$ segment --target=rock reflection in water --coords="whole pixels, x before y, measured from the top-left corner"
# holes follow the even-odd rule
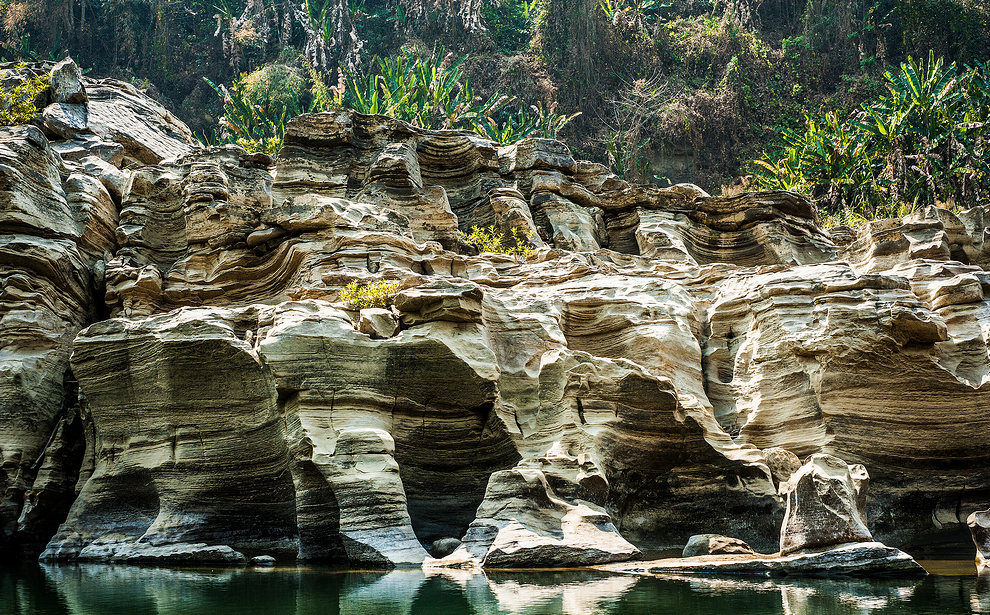
[[[221,615],[234,612],[240,615],[281,614],[292,615],[587,615],[591,614],[652,615],[659,613],[696,614],[762,613],[790,615],[870,615],[948,613],[990,614],[990,576],[931,576],[922,580],[822,580],[680,577],[657,578],[611,575],[587,571],[495,572],[476,574],[460,571],[342,572],[309,568],[208,570],[204,569],[174,570],[88,565],[65,567],[32,567],[12,572],[0,572],[0,613],[22,615]]]
[[[974,614],[990,614],[990,572],[985,572],[977,578],[971,597],[970,604],[971,609]]]

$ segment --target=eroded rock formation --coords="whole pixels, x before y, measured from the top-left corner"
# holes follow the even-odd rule
[[[977,551],[976,562],[979,572],[982,573],[990,571],[990,511],[979,511],[970,515],[967,520]]]
[[[873,541],[866,523],[866,507],[869,478],[867,471],[862,465],[849,466],[842,460],[830,455],[815,454],[780,487],[780,491],[786,498],[786,514],[781,530],[780,552],[784,555],[807,550],[820,550],[842,544]]]
[[[961,508],[990,499],[990,357],[982,208],[954,215],[939,209],[865,228],[821,231],[810,202],[787,191],[716,198],[689,184],[667,188],[629,185],[599,165],[575,160],[563,143],[534,138],[503,148],[470,132],[423,130],[395,120],[343,112],[301,116],[289,122],[283,150],[274,158],[229,147],[201,149],[167,112],[128,85],[79,77],[64,65],[40,126],[6,128],[0,148],[0,280],[0,450],[4,493],[0,511],[5,540],[20,542],[54,560],[245,561],[258,556],[383,566],[571,565],[622,560],[708,532],[737,536],[759,550],[776,549],[785,506],[780,486],[803,479],[800,458],[823,453],[870,468],[873,498],[860,518],[874,537],[902,548],[962,527]],[[479,254],[462,239],[473,226],[492,226],[533,238],[532,256]],[[390,310],[353,310],[339,300],[341,289],[351,282],[390,281],[400,288]]]

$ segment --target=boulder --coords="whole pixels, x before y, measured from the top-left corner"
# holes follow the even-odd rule
[[[692,535],[682,552],[682,557],[686,558],[707,555],[742,554],[755,554],[754,550],[744,541],[734,538],[714,534]]]
[[[431,555],[436,558],[443,558],[455,552],[462,544],[460,540],[452,537],[448,537],[439,539],[433,542],[429,550]]]
[[[552,489],[543,472],[534,468],[517,468],[494,473],[490,479],[485,498],[463,540],[463,548],[451,556],[448,565],[461,566],[467,561],[477,566],[492,568],[511,568],[579,566],[627,560],[639,554],[638,549],[621,537],[607,513],[599,507],[585,502],[566,502]]]
[[[42,116],[45,128],[50,132],[63,139],[72,139],[87,131],[88,125],[88,111],[85,104],[62,103],[53,103],[44,109]]]
[[[873,541],[873,537],[866,524],[865,506],[869,480],[865,467],[861,465],[848,465],[840,459],[831,455],[815,454],[781,486],[781,493],[786,497],[786,510],[780,536],[780,553],[784,555],[810,550],[821,550],[848,543]]]
[[[470,282],[456,282],[438,281],[402,291],[395,297],[394,305],[400,311],[402,323],[407,326],[414,326],[422,323],[434,321],[459,322],[481,322],[481,301],[484,293],[478,285]]]
[[[259,555],[251,558],[249,562],[250,566],[266,568],[269,567],[274,567],[276,563],[276,559],[269,555]]]
[[[399,324],[398,320],[390,310],[378,308],[366,308],[360,310],[358,326],[358,331],[374,338],[380,339],[389,338],[395,335],[399,329]]]
[[[802,465],[797,455],[785,449],[778,447],[771,447],[762,451],[763,459],[770,470],[776,483],[779,485],[786,483],[794,473],[798,471]]]
[[[83,104],[88,101],[83,83],[82,71],[71,58],[67,58],[55,64],[50,73],[50,86],[54,103]]]
[[[976,561],[978,570],[982,573],[990,570],[990,510],[974,512],[968,517],[967,522],[977,549]]]

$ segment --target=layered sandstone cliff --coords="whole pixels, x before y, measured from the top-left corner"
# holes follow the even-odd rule
[[[124,83],[82,80],[74,103],[51,102],[38,126],[0,128],[0,505],[1,549],[32,551],[54,560],[242,561],[255,555],[378,566],[419,565],[441,556],[485,566],[593,564],[626,559],[709,532],[739,537],[758,549],[775,549],[785,504],[771,448],[805,457],[821,452],[867,467],[872,480],[866,521],[874,538],[903,548],[963,537],[967,514],[990,501],[990,314],[986,209],[925,211],[859,229],[820,230],[810,201],[786,191],[713,198],[695,186],[631,186],[598,165],[575,160],[561,142],[533,138],[505,148],[467,132],[423,130],[395,120],[340,112],[294,118],[278,157],[250,154],[235,147],[201,148],[169,113]],[[475,253],[462,239],[474,227],[492,225],[531,236],[537,250],[527,257]],[[399,284],[392,315],[351,311],[338,298],[347,283],[382,280]]]

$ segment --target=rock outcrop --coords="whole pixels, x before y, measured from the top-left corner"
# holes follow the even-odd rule
[[[623,574],[665,577],[671,575],[743,575],[749,577],[756,575],[776,576],[847,577],[893,576],[898,577],[924,577],[927,573],[913,558],[901,551],[876,542],[849,543],[832,549],[791,554],[761,555],[738,554],[699,556],[684,558],[674,558],[643,562],[631,562],[598,566],[601,570]]]
[[[94,282],[94,270],[106,251],[112,249],[118,213],[110,195],[101,182],[62,161],[40,129],[33,126],[0,127],[0,493],[0,548],[39,548],[62,519],[72,501],[82,450],[82,419],[75,395],[76,385],[68,366],[75,334],[96,318],[102,302]],[[47,462],[62,457],[54,466]]]
[[[692,536],[687,543],[682,551],[682,558],[688,558],[706,555],[755,554],[753,549],[743,541],[735,538],[711,534]]]
[[[967,520],[977,551],[976,562],[979,572],[982,573],[990,571],[990,511],[982,511],[972,513]]]
[[[811,456],[807,463],[794,473],[779,489],[786,499],[785,519],[781,529],[780,552],[784,555],[802,551],[827,549],[834,546],[858,542],[872,542],[873,538],[866,524],[866,508],[869,477],[863,465],[849,466],[842,460],[830,455],[818,454]]]
[[[373,566],[554,566],[614,562],[711,533],[737,536],[760,551],[776,549],[788,498],[788,552],[819,543],[818,534],[908,546],[963,528],[959,510],[990,498],[990,311],[981,208],[960,215],[934,210],[860,230],[820,230],[810,201],[787,191],[715,197],[690,184],[664,188],[630,185],[596,164],[576,160],[561,142],[534,138],[503,147],[469,132],[424,130],[394,119],[343,112],[299,116],[288,123],[283,150],[275,158],[231,146],[204,148],[162,107],[123,83],[87,78],[60,64],[38,126],[0,128],[0,456],[2,548],[43,554],[47,559],[149,562],[306,560]],[[830,493],[857,491],[858,471],[837,476],[821,453],[870,468],[872,500],[847,510],[807,496],[824,479]],[[463,240],[475,225],[532,238],[529,256],[479,253]],[[398,285],[390,310],[355,309],[339,300],[345,285],[380,281]],[[845,530],[818,522],[839,509]]]

